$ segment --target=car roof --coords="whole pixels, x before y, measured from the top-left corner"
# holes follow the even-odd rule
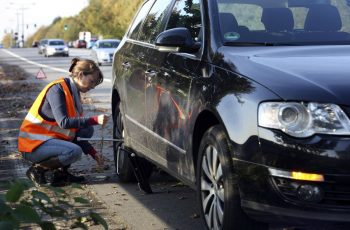
[[[49,41],[65,41],[62,39],[46,39]]]
[[[96,42],[100,42],[113,41],[120,42],[120,40],[118,39],[101,39]]]

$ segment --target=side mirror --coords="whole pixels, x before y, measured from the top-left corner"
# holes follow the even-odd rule
[[[189,30],[187,28],[179,27],[180,28],[175,28],[164,31],[157,36],[155,44],[157,49],[162,52],[182,52],[195,53],[199,50],[201,46],[201,42],[194,42]]]

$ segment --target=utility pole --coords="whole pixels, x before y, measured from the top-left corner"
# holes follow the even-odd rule
[[[19,20],[19,12],[17,8],[16,12],[17,20],[17,29],[16,27],[17,36],[19,33],[19,23],[20,25]],[[16,47],[19,48],[19,40],[17,37],[16,42]]]
[[[13,35],[13,31],[11,28],[10,33],[10,48],[12,48]]]
[[[24,10],[23,6],[20,8],[18,9],[22,11],[22,32],[20,42],[21,40],[22,48],[24,48]]]

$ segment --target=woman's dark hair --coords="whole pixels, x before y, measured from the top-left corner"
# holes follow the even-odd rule
[[[97,74],[99,77],[96,85],[100,84],[103,82],[103,78],[104,78],[102,73],[98,66],[97,66],[93,60],[85,59],[73,58],[71,62],[71,65],[69,69],[70,75],[73,78],[77,77],[80,71],[82,71],[84,75],[92,74],[97,73]]]

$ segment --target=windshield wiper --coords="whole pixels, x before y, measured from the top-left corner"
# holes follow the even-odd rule
[[[316,45],[349,45],[350,43],[350,41],[299,41],[289,42],[285,41],[287,42],[225,42],[224,45],[229,46],[297,46]]]
[[[261,42],[225,42],[224,45],[235,46],[275,46],[276,44],[277,43]]]
[[[233,46],[295,46],[304,45],[300,43],[280,42],[225,42],[224,45]]]

